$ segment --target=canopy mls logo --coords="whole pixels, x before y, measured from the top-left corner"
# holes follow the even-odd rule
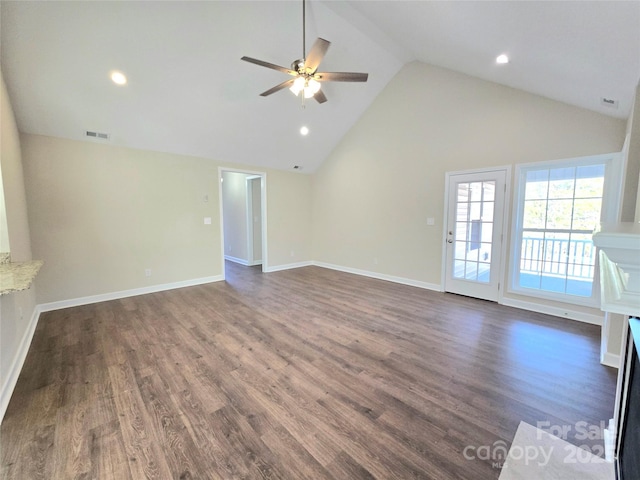
[[[615,99],[605,97],[601,97],[601,104],[610,108],[612,108],[617,109],[618,107],[619,101]]]

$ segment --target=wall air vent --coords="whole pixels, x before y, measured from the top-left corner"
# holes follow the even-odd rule
[[[107,140],[107,142],[110,138],[110,136],[108,133],[104,133],[92,131],[85,131],[85,136],[89,138],[97,139],[102,140]]]
[[[601,97],[601,104],[608,107],[616,109],[618,108],[618,100],[604,97]]]

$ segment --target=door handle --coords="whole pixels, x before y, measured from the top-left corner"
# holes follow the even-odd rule
[[[453,243],[453,240],[451,239],[447,239],[447,243]]]

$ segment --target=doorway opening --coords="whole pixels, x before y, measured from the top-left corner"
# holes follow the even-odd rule
[[[258,269],[263,272],[267,267],[266,230],[266,174],[262,172],[253,172],[219,168],[220,194],[221,244],[223,269],[226,275],[226,262],[232,262],[236,265]]]

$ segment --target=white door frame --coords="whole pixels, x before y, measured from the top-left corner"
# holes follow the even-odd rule
[[[262,249],[262,264],[261,268],[263,272],[268,271],[267,238],[267,173],[258,171],[245,170],[237,168],[227,167],[218,167],[218,184],[220,236],[220,258],[222,269],[222,277],[225,278],[225,263],[224,240],[224,233],[222,184],[223,172],[229,172],[240,173],[254,176],[258,176],[262,178],[261,185],[261,197]]]
[[[497,298],[497,303],[502,303],[505,289],[505,273],[507,265],[507,252],[509,245],[508,235],[510,222],[511,191],[512,177],[511,165],[500,166],[483,168],[459,171],[445,172],[444,212],[443,217],[441,274],[441,291],[445,291],[448,265],[447,262],[447,245],[449,225],[448,226],[449,203],[450,193],[449,188],[451,177],[457,175],[466,175],[482,173],[487,173],[499,171],[504,172],[505,176],[505,180],[504,199],[501,238],[501,243],[502,247],[498,258],[499,263],[498,270],[498,278],[499,284]]]
[[[254,237],[254,220],[255,214],[253,206],[253,186],[252,182],[257,179],[261,180],[260,184],[262,192],[262,177],[259,175],[246,176],[246,188],[247,216],[246,220],[247,224],[247,259],[250,266],[261,264],[262,260],[261,259],[257,264],[255,260]],[[262,222],[262,212],[260,212],[260,222]],[[261,258],[262,256],[262,250],[261,252]],[[261,227],[262,232],[262,224]]]

